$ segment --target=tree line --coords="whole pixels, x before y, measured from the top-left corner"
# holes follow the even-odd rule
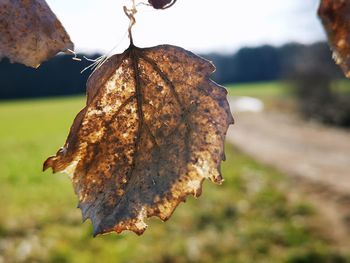
[[[331,53],[326,43],[318,43],[311,45],[304,45],[292,43],[280,47],[266,46],[243,48],[233,54],[202,54],[202,57],[209,59],[216,65],[217,69],[212,78],[220,84],[237,83],[270,81],[288,78],[298,71],[298,67],[302,67],[305,63],[305,59],[311,60],[316,58],[330,68],[329,72],[336,77],[341,76],[338,69],[334,64],[331,58]],[[0,99],[28,98],[39,97],[47,97],[80,94],[85,93],[85,85],[88,77],[91,72],[90,69],[81,74],[81,70],[93,63],[84,59],[81,62],[73,61],[71,55],[59,55],[54,58],[46,62],[37,69],[28,68],[19,64],[11,64],[7,59],[3,59],[0,63]],[[95,54],[90,58],[96,58],[101,55]],[[85,54],[79,54],[80,58]]]

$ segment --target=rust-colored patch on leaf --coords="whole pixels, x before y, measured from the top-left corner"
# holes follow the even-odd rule
[[[322,0],[319,8],[318,13],[322,21],[328,35],[329,40],[333,50],[336,63],[340,65],[345,74],[349,79],[350,75],[350,1],[346,0]]]
[[[75,190],[79,198],[79,206],[82,210],[84,220],[90,218],[94,226],[94,235],[115,231],[119,233],[125,230],[130,230],[142,235],[146,228],[145,217],[157,216],[163,220],[167,220],[181,201],[185,201],[187,195],[200,196],[202,181],[207,178],[216,183],[221,183],[220,165],[224,157],[224,143],[226,131],[233,120],[226,97],[226,90],[209,79],[215,68],[211,63],[179,47],[164,45],[143,49],[131,45],[123,54],[113,56],[92,74],[87,83],[87,105],[76,117],[65,145],[56,155],[45,162],[44,169],[51,167],[54,172],[66,172],[71,176]]]
[[[13,62],[21,63],[31,67],[37,68],[43,62],[61,51],[67,51],[67,49],[74,49],[73,44],[68,35],[55,15],[44,0],[0,0],[0,60],[4,57],[8,57]]]

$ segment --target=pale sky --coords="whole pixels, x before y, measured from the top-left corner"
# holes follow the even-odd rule
[[[162,12],[146,6],[140,6],[136,17],[137,22],[133,30],[134,41],[137,46],[144,47],[162,44],[170,44],[177,45],[196,52],[232,52],[243,46],[255,46],[263,44],[280,45],[292,41],[304,43],[309,43],[326,39],[316,14],[317,7],[319,0],[177,0],[176,5]],[[122,52],[128,45],[128,38],[125,37],[129,21],[122,11],[123,5],[129,5],[132,0],[46,0],[66,28],[76,46],[76,50],[80,52],[107,52],[117,45],[115,52]]]

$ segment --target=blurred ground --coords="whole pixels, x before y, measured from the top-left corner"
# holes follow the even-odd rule
[[[327,221],[331,230],[329,234],[346,250],[350,250],[350,171],[349,167],[350,161],[350,130],[336,128],[305,120],[296,112],[290,88],[285,85],[280,85],[281,89],[277,89],[276,83],[260,84],[260,92],[256,92],[258,85],[251,89],[251,94],[265,102],[268,110],[259,112],[238,112],[234,113],[236,125],[229,129],[227,139],[243,152],[262,163],[274,167],[288,175],[291,180],[291,187],[297,188],[299,192],[303,192],[307,201],[313,204]],[[240,86],[231,88],[231,94],[239,95],[244,91]],[[266,87],[268,95],[262,91]],[[229,103],[234,104],[233,99]]]
[[[326,185],[338,192],[345,194],[350,193],[350,132],[346,130],[337,129],[318,124],[305,121],[299,118],[294,114],[282,112],[273,112],[252,113],[236,113],[235,116],[236,125],[230,129],[227,139],[240,149],[254,158],[259,161],[275,167],[286,173],[297,176],[305,177],[310,180]]]
[[[113,234],[92,238],[91,222],[81,223],[81,213],[76,207],[77,200],[70,182],[66,176],[59,174],[41,173],[42,162],[63,144],[74,116],[83,107],[85,97],[68,98],[5,102],[0,103],[0,118],[1,122],[0,137],[0,262],[152,262],[216,262],[259,263],[282,262],[291,263],[308,262],[327,263],[350,262],[349,251],[338,243],[336,238],[329,232],[342,231],[341,226],[329,224],[329,220],[323,216],[319,207],[308,201],[310,192],[303,191],[283,173],[269,166],[260,163],[228,144],[226,148],[227,161],[223,163],[222,168],[225,183],[220,187],[208,182],[204,184],[203,195],[197,200],[190,198],[176,210],[172,218],[166,224],[154,219],[148,220],[149,228],[142,237],[127,232],[120,235]],[[273,84],[272,90],[279,90],[277,84]]]
[[[235,113],[236,125],[229,130],[227,139],[242,151],[260,162],[276,168],[295,179],[293,185],[306,193],[307,200],[313,203],[327,220],[332,230],[329,234],[335,238],[342,246],[350,248],[350,174],[349,170],[350,158],[350,132],[345,130],[337,129],[314,123],[307,122],[292,114],[284,112],[263,112],[259,113]]]

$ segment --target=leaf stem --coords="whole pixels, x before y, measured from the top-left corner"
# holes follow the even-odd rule
[[[129,19],[130,21],[128,29],[128,32],[130,40],[130,45],[133,45],[132,28],[136,23],[135,14],[136,16],[137,11],[136,7],[135,0],[132,0],[132,7],[133,8],[129,9],[125,6],[123,8],[124,12]]]

